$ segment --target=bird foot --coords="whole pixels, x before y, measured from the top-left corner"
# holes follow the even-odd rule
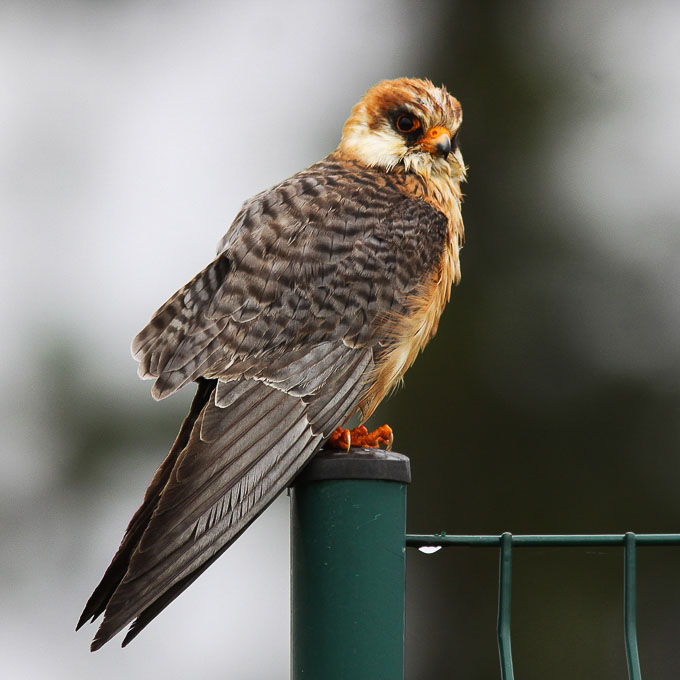
[[[391,450],[394,438],[392,430],[388,425],[383,425],[370,433],[365,426],[362,425],[352,430],[344,429],[338,426],[326,442],[326,447],[348,451],[351,446],[373,448],[379,448],[382,444],[386,450]]]

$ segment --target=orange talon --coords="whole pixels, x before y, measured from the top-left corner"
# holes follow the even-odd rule
[[[377,448],[384,446],[387,450],[391,449],[394,438],[392,430],[388,425],[384,425],[369,433],[365,427],[361,426],[350,433],[352,445],[370,448]]]
[[[344,450],[348,452],[351,446],[351,435],[350,430],[337,427],[326,442],[326,447],[336,449]]]
[[[326,447],[349,451],[351,446],[371,448],[379,448],[382,444],[387,450],[391,450],[394,438],[392,430],[388,425],[384,425],[369,433],[366,427],[362,425],[350,431],[339,427],[332,433],[327,442]]]

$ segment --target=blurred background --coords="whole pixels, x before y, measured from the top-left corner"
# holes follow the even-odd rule
[[[332,151],[351,107],[372,84],[385,78],[416,74],[444,83],[464,104],[461,149],[470,168],[464,211],[467,238],[462,257],[463,280],[444,316],[438,335],[407,376],[406,387],[381,407],[373,422],[396,427],[395,449],[411,456],[414,481],[409,490],[409,531],[463,533],[680,532],[680,168],[680,5],[675,2],[410,2],[274,3],[111,2],[7,0],[0,9],[0,196],[1,429],[0,524],[0,653],[7,678],[224,678],[283,680],[288,677],[288,500],[280,498],[224,556],[123,652],[115,641],[93,656],[87,649],[94,627],[75,635],[73,627],[184,416],[192,391],[155,404],[148,384],[138,381],[128,343],[161,303],[205,265],[242,201]],[[625,678],[622,614],[622,553],[616,550],[529,549],[515,552],[512,641],[518,678]],[[407,605],[407,678],[422,680],[449,677],[485,680],[499,677],[495,637],[497,554],[494,550],[455,549],[428,556],[409,551]],[[654,679],[676,678],[680,660],[680,549],[646,548],[639,551],[639,637],[643,674]]]

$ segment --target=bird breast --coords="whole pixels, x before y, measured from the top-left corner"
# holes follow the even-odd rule
[[[394,320],[390,334],[395,340],[376,367],[368,390],[360,406],[364,420],[368,418],[389,392],[398,386],[405,373],[436,332],[442,312],[450,298],[452,285],[460,280],[459,251],[465,238],[461,211],[461,194],[459,184],[460,178],[448,171],[430,175],[427,180],[412,174],[404,175],[404,190],[413,197],[427,201],[446,216],[448,221],[447,237],[438,264],[433,273],[409,303],[407,313]]]

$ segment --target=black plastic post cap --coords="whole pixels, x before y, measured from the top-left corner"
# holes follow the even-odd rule
[[[323,449],[317,453],[296,478],[294,484],[325,480],[341,480],[362,479],[411,483],[410,461],[408,457],[399,453],[377,449],[352,447],[348,452],[335,450],[327,450]]]

